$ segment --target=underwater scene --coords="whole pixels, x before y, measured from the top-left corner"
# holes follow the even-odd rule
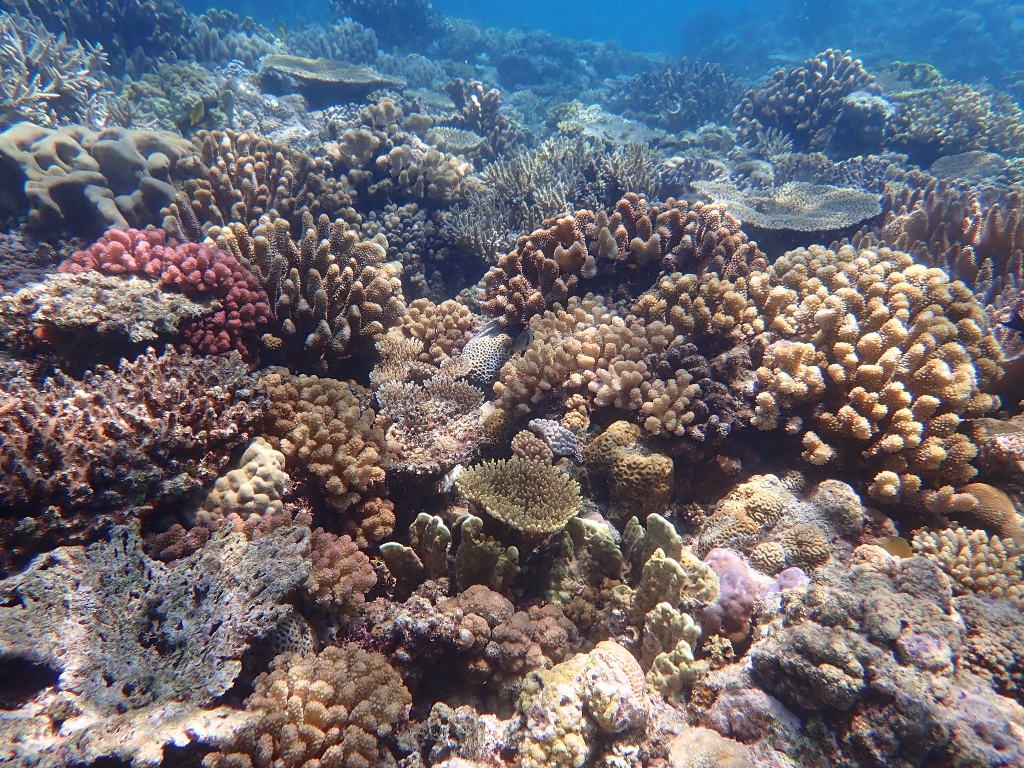
[[[404,0],[154,0],[0,0],[0,765],[16,768],[1024,768],[1024,4],[986,0],[786,0],[768,2]]]

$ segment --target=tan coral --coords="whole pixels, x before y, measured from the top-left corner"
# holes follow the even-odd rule
[[[673,463],[671,459],[660,454],[643,455],[633,446],[640,435],[640,429],[636,425],[623,421],[616,421],[585,448],[584,455],[587,465],[608,478],[611,512],[614,517],[625,519],[634,516],[646,518],[647,514],[661,510],[667,502],[672,490],[673,476]]]
[[[239,733],[217,752],[209,754],[202,763],[207,768],[249,768],[270,763],[284,765],[333,765],[342,768],[367,768],[384,763],[387,750],[383,742],[395,725],[408,717],[411,697],[400,676],[388,663],[386,657],[364,651],[353,644],[342,647],[332,646],[313,656],[302,657],[297,654],[284,654],[276,659],[270,672],[257,677],[254,692],[246,702],[248,710],[258,713],[261,718],[254,726]]]
[[[285,457],[265,440],[257,437],[242,455],[239,467],[218,478],[214,486],[203,501],[196,517],[197,523],[207,523],[224,517],[233,512],[245,518],[270,514],[280,514],[284,508],[281,499],[291,480],[285,470]]]
[[[949,575],[957,594],[973,593],[994,598],[1006,598],[1019,605],[1024,604],[1024,548],[1012,540],[964,528],[955,528],[932,532],[921,532],[915,535],[912,544],[915,552],[934,561]]]
[[[270,444],[284,455],[289,469],[306,473],[316,478],[329,504],[341,512],[360,501],[380,495],[384,490],[385,473],[383,464],[388,451],[384,431],[374,425],[376,414],[359,400],[367,394],[355,383],[311,376],[296,376],[283,369],[275,369],[264,378],[271,401],[266,438]]]

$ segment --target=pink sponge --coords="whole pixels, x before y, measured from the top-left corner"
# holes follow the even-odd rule
[[[184,333],[190,345],[203,354],[223,354],[237,348],[247,358],[249,351],[244,341],[246,334],[267,323],[270,317],[269,299],[254,275],[230,254],[206,244],[168,242],[162,230],[111,230],[87,249],[75,253],[59,267],[62,272],[78,273],[93,270],[112,275],[135,275],[159,278],[162,288],[178,291],[194,299],[208,297],[220,301],[221,309],[186,326]]]
[[[720,633],[734,643],[745,641],[749,635],[751,619],[758,594],[757,584],[750,578],[746,565],[741,557],[736,553],[724,548],[713,548],[705,558],[705,562],[719,577],[720,592],[718,600],[704,611],[704,618],[702,630],[705,636]]]

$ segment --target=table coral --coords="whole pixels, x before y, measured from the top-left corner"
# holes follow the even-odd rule
[[[254,726],[241,732],[230,744],[204,758],[206,768],[225,768],[229,766],[250,766],[268,761],[298,765],[320,764],[351,768],[367,768],[381,764],[389,753],[385,741],[396,724],[407,718],[411,704],[411,697],[400,676],[381,655],[366,652],[353,644],[343,646],[330,646],[314,656],[304,658],[296,654],[284,654],[276,659],[270,672],[257,677],[254,693],[246,701],[247,710],[260,714],[260,719]]]
[[[507,460],[488,461],[468,468],[457,476],[456,486],[470,501],[495,520],[522,534],[529,540],[543,539],[548,535],[562,530],[570,518],[576,515],[582,502],[579,484],[555,467],[526,459],[514,458]]]

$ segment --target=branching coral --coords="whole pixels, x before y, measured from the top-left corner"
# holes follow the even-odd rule
[[[348,535],[338,536],[318,528],[311,533],[309,558],[311,566],[309,576],[303,586],[319,604],[336,604],[344,608],[351,608],[364,602],[366,593],[377,583],[377,577],[368,557],[360,551]]]
[[[248,710],[260,714],[254,727],[243,731],[219,752],[208,755],[202,763],[207,768],[250,767],[267,761],[288,762],[297,765],[320,764],[351,768],[369,768],[383,763],[388,752],[384,741],[397,723],[407,718],[411,704],[411,697],[400,676],[382,655],[367,652],[352,644],[341,647],[332,646],[309,658],[290,652],[276,658],[271,671],[257,678],[254,692],[246,702]]]
[[[774,128],[790,135],[796,148],[802,151],[823,149],[832,137],[837,119],[841,113],[843,98],[859,90],[877,96],[881,91],[859,61],[853,59],[849,53],[829,49],[794,69],[777,71],[761,89],[749,92],[736,109],[733,116],[741,135],[752,138],[760,131]]]
[[[27,120],[44,127],[53,128],[66,123],[85,122],[91,101],[98,98],[106,55],[101,49],[84,47],[75,40],[52,34],[45,26],[31,18],[0,12],[0,67],[5,73],[0,90],[0,127],[21,120]]]
[[[618,275],[619,280],[633,280],[628,271],[637,269],[642,274],[667,262],[673,270],[712,271],[732,276],[766,264],[763,255],[740,229],[740,222],[726,213],[724,207],[669,199],[664,205],[653,205],[632,192],[619,201],[611,215],[581,210],[545,221],[542,228],[519,240],[516,250],[498,259],[498,264],[484,278],[483,306],[489,314],[500,317],[505,324],[526,323],[532,317],[575,294],[581,280]]]
[[[406,310],[400,281],[401,263],[386,261],[386,244],[382,237],[365,242],[341,220],[332,223],[324,214],[315,223],[308,211],[302,215],[303,235],[298,242],[292,239],[286,219],[263,217],[251,236],[239,225],[209,231],[216,244],[250,265],[269,294],[275,331],[262,336],[263,346],[271,355],[298,362],[323,374],[357,351],[364,352],[392,326],[400,322]]]
[[[914,551],[937,563],[950,578],[958,594],[974,593],[995,598],[1004,597],[1018,604],[1024,601],[1024,548],[1011,539],[962,528],[955,528],[932,532],[920,532],[913,537]]]
[[[330,506],[341,512],[358,503],[360,507],[345,525],[355,540],[363,545],[371,536],[377,541],[393,529],[394,521],[390,502],[377,498],[384,490],[385,471],[382,467],[388,453],[384,431],[374,424],[376,413],[364,404],[369,394],[354,383],[308,376],[295,376],[283,369],[276,369],[262,378],[270,399],[266,436],[271,445],[285,455],[288,469],[315,477]]]
[[[192,298],[216,299],[219,306],[214,312],[183,329],[189,343],[198,351],[205,354],[224,354],[236,348],[248,357],[252,356],[244,340],[268,322],[270,314],[268,298],[256,277],[232,255],[204,244],[165,245],[165,235],[162,230],[132,231],[111,230],[86,250],[76,252],[60,266],[61,271],[77,274],[92,270],[107,274],[146,276],[159,279],[162,287],[180,292]]]

